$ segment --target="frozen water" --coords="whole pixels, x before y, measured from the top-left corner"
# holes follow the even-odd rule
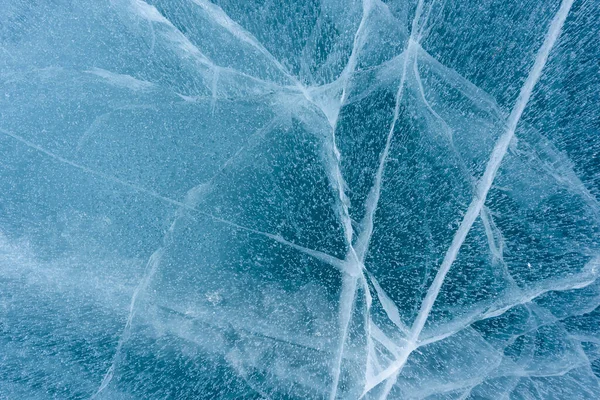
[[[600,45],[600,2],[593,0],[505,1],[383,0],[146,0],[0,0],[0,399],[234,399],[600,399]]]

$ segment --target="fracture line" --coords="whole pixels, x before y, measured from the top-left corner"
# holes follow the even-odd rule
[[[87,173],[130,188],[134,190],[148,195],[166,203],[180,207],[188,207],[186,204],[161,195],[158,193],[140,186],[122,180],[111,175],[100,172],[71,161],[47,150],[31,142],[24,138],[4,129],[0,128],[0,132],[5,134],[33,149],[34,149],[58,161],[83,171]]]
[[[279,71],[285,75],[289,79],[296,84],[302,86],[297,79],[258,41],[255,37],[236,22],[230,18],[224,10],[217,5],[205,0],[192,0],[192,2],[201,8],[211,17],[214,22],[225,29],[237,38],[253,47],[257,50],[273,63]]]
[[[413,324],[409,338],[410,345],[406,347],[401,358],[394,362],[366,387],[363,396],[380,383],[402,369],[407,359],[414,349],[436,299],[439,294],[442,284],[476,218],[480,213],[497,172],[515,132],[519,120],[529,100],[535,86],[547,61],[549,55],[558,37],[574,0],[563,0],[559,10],[551,22],[549,30],[541,47],[537,54],[535,62],[521,90],[516,103],[508,119],[506,131],[498,140],[490,157],[483,176],[480,181],[475,195],[467,211],[459,228],[456,233],[439,270],[423,301],[419,312]]]
[[[123,346],[130,336],[133,319],[135,315],[135,308],[138,298],[146,289],[157,270],[165,250],[164,246],[162,246],[152,254],[148,262],[142,279],[135,289],[131,299],[126,323],[120,336],[118,342],[111,364],[96,392],[92,395],[91,399],[94,399],[108,387],[114,375],[115,369],[120,357]],[[171,231],[166,235],[170,236]]]
[[[476,193],[468,209],[437,274],[424,300],[420,311],[415,321],[412,329],[414,338],[418,337],[424,326],[434,302],[438,295],[442,284],[448,271],[455,260],[459,250],[462,245],[476,218],[480,213],[497,172],[515,132],[516,127],[547,60],[549,53],[557,39],[572,4],[574,0],[564,0],[560,9],[552,22],[549,32],[538,54],[534,65],[525,83],[522,88],[516,104],[509,118],[506,131],[499,139],[495,146],[487,165],[483,176],[478,185]]]
[[[414,52],[417,44],[415,40],[418,32],[418,23],[421,16],[423,5],[423,0],[419,0],[412,24],[411,33],[409,38],[407,47],[404,53],[403,67],[400,84],[396,96],[396,100],[393,118],[386,140],[386,142],[375,177],[374,182],[366,201],[366,212],[361,225],[361,232],[355,244],[355,246],[359,259],[364,259],[368,250],[373,231],[373,222],[375,213],[377,209],[381,191],[381,185],[386,162],[388,157],[395,128],[399,115],[400,105],[405,84],[409,60]]]
[[[310,95],[306,87],[299,81],[297,77],[287,70],[283,64],[273,56],[273,54],[266,49],[262,43],[240,25],[229,17],[225,11],[220,7],[206,0],[192,0],[192,2],[204,10],[212,19],[216,23],[225,29],[237,38],[253,47],[274,64],[276,68],[292,82],[296,88],[304,97],[308,102],[312,104],[318,109],[322,111],[324,110],[316,104]]]
[[[181,202],[162,195],[156,192],[120,179],[106,173],[100,172],[71,161],[47,150],[7,130],[0,128],[0,132],[46,155],[51,158],[68,165],[81,170],[87,173],[124,186],[138,192],[144,193],[165,203],[189,210],[236,229],[263,236],[295,249],[340,269],[346,269],[344,261],[321,251],[313,250],[293,243],[286,240],[280,236],[250,228],[243,226],[200,210],[192,206],[185,202]],[[225,164],[229,164],[232,160],[228,160]],[[222,172],[222,168],[218,171]]]
[[[344,348],[352,312],[354,307],[356,293],[357,277],[353,276],[345,275],[343,276],[342,291],[340,296],[339,323],[341,329],[340,340],[336,354],[335,364],[334,365],[332,389],[330,393],[330,400],[336,399],[341,370]]]
[[[175,218],[163,239],[163,245],[153,253],[148,262],[141,280],[134,292],[131,300],[127,320],[119,339],[111,364],[98,389],[90,399],[96,398],[111,383],[123,346],[130,336],[132,323],[135,313],[135,308],[139,295],[144,293],[159,267],[166,248],[172,239],[176,224],[181,217],[184,209],[196,212],[233,227],[253,233],[265,236],[332,265],[336,266],[341,270],[345,267],[342,261],[325,253],[305,248],[290,242],[280,236],[259,231],[230,222],[200,211],[195,208],[197,201],[198,194],[202,192],[203,188],[211,184],[224,170],[235,159],[249,146],[247,142],[227,160],[207,182],[196,186],[187,192],[186,203],[181,203],[184,207],[178,208]],[[258,130],[250,137],[249,142],[255,136],[261,136],[278,123],[279,118],[275,117],[265,126]],[[44,152],[49,155],[52,153]]]
[[[342,278],[342,287],[339,302],[339,312],[338,317],[340,328],[340,337],[337,352],[332,370],[333,380],[329,400],[334,400],[337,395],[342,364],[344,349],[348,334],[348,330],[356,300],[357,280],[360,277],[366,300],[365,321],[367,329],[367,367],[370,363],[370,310],[372,299],[363,271],[364,265],[362,260],[358,260],[353,244],[354,233],[349,212],[350,202],[345,192],[346,183],[341,172],[341,155],[337,146],[336,133],[339,114],[347,98],[348,82],[356,67],[358,55],[362,47],[362,40],[361,36],[373,4],[372,0],[363,0],[363,12],[359,26],[355,35],[351,54],[341,76],[342,82],[342,92],[338,109],[334,121],[330,121],[331,127],[331,136],[333,155],[333,161],[330,174],[333,178],[333,186],[337,189],[339,205],[338,214],[344,229],[344,233],[348,249],[345,260],[347,265],[346,274]]]
[[[363,266],[366,257],[373,231],[374,216],[377,208],[380,197],[382,179],[386,161],[388,157],[395,128],[399,116],[400,104],[401,102],[407,74],[409,60],[414,52],[419,28],[419,21],[421,17],[423,6],[423,0],[419,0],[411,28],[411,32],[406,49],[404,53],[403,68],[400,82],[396,97],[393,119],[386,140],[385,147],[381,156],[380,161],[372,187],[366,201],[366,212],[361,225],[361,231],[354,245],[357,258]],[[384,303],[384,309],[392,321],[398,325],[399,318],[395,318],[393,311],[394,307],[386,307]],[[393,379],[386,387],[383,395],[387,394],[395,382]],[[365,393],[369,383],[368,378],[365,384]],[[378,298],[382,299],[381,294]]]
[[[169,27],[174,35],[170,39],[181,47],[180,48],[193,56],[195,60],[207,67],[212,68],[216,65],[207,57],[185,36],[181,30],[180,30],[157,10],[155,6],[149,4],[143,0],[132,0],[131,3],[134,12],[151,23],[155,22],[163,24]]]
[[[347,98],[347,87],[350,76],[354,73],[356,66],[358,55],[362,46],[362,41],[360,37],[363,31],[364,27],[372,6],[372,0],[363,0],[363,14],[354,39],[353,48],[347,64],[342,73],[342,93],[339,108],[332,126],[332,142],[334,162],[332,168],[331,174],[333,174],[334,184],[338,192],[338,199],[341,205],[340,216],[344,229],[347,244],[352,252],[353,231],[351,219],[349,213],[350,202],[345,192],[346,183],[341,172],[341,155],[337,146],[336,133],[339,113]]]
[[[364,44],[364,38],[361,37],[366,25],[366,21],[370,14],[373,4],[373,0],[363,0],[363,12],[361,20],[353,41],[353,48],[347,64],[342,73],[342,93],[340,101],[340,109],[346,101],[348,96],[348,82],[355,70],[357,65],[358,55]]]

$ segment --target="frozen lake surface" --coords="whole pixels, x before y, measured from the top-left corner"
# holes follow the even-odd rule
[[[0,0],[0,399],[578,399],[600,399],[600,0]]]

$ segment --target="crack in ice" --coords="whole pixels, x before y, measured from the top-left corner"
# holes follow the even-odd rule
[[[424,11],[425,0],[418,0],[409,36],[402,53],[369,69],[377,73],[393,71],[393,87],[399,82],[391,121],[366,200],[363,204],[365,215],[358,225],[351,217],[347,185],[342,172],[342,158],[337,141],[338,125],[342,109],[356,99],[351,96],[357,76],[364,71],[359,69],[360,54],[368,40],[373,8],[388,6],[378,0],[362,0],[362,16],[352,40],[352,50],[340,75],[332,82],[319,86],[305,85],[248,30],[235,21],[218,5],[206,0],[189,0],[191,7],[201,9],[208,21],[225,30],[246,49],[251,48],[265,58],[270,71],[276,69],[280,84],[259,78],[227,66],[220,66],[207,57],[184,29],[179,29],[153,6],[142,0],[126,0],[137,17],[148,23],[152,35],[150,53],[154,52],[158,35],[167,42],[168,50],[181,60],[192,60],[194,72],[206,87],[208,95],[195,97],[182,95],[157,83],[143,81],[135,77],[97,68],[85,72],[100,76],[113,85],[141,92],[159,88],[175,93],[186,101],[206,100],[214,117],[221,94],[226,101],[232,79],[243,78],[258,93],[279,94],[277,107],[284,108],[290,115],[278,116],[256,132],[205,182],[190,189],[182,202],[153,190],[70,160],[10,131],[0,128],[1,133],[54,160],[106,181],[117,184],[176,208],[171,224],[163,236],[161,245],[152,254],[146,263],[142,276],[133,292],[111,364],[92,398],[101,394],[112,381],[125,345],[130,338],[140,299],[148,289],[174,237],[176,226],[181,217],[194,213],[238,231],[260,236],[335,268],[340,272],[342,281],[337,313],[339,334],[330,348],[317,350],[327,353],[332,383],[324,381],[330,400],[342,396],[340,379],[347,360],[356,361],[346,347],[360,290],[364,291],[364,325],[366,338],[364,376],[361,398],[383,383],[378,398],[387,399],[410,355],[419,349],[463,332],[476,322],[500,316],[515,307],[525,304],[530,315],[539,316],[532,301],[548,292],[582,289],[597,282],[597,258],[593,260],[592,274],[582,274],[569,279],[546,282],[529,290],[520,289],[510,274],[503,257],[504,240],[485,203],[509,146],[514,142],[516,129],[574,1],[562,0],[510,114],[506,115],[489,95],[453,70],[445,66],[423,49],[420,44],[429,31],[428,25],[436,0]],[[459,160],[459,167],[473,189],[472,202],[463,205],[466,210],[429,288],[422,282],[426,295],[411,326],[406,326],[395,303],[365,266],[375,228],[375,221],[384,186],[386,163],[392,159],[392,149],[405,95],[410,85],[414,85],[417,101],[441,124],[451,149]],[[273,129],[283,118],[292,119],[293,107],[309,111],[312,124],[306,123],[310,130],[319,130],[326,148],[324,158],[336,216],[343,231],[346,255],[344,259],[288,241],[280,234],[261,231],[201,210],[198,204],[217,177],[258,138]],[[477,218],[481,218],[493,264],[501,264],[505,278],[511,285],[509,293],[491,302],[481,303],[465,317],[457,318],[434,332],[434,336],[425,335],[424,331],[445,280]],[[472,175],[454,144],[451,118],[429,101],[419,71],[419,65],[426,65],[448,84],[489,114],[491,120],[502,123],[503,132],[496,142],[480,180]],[[461,398],[469,398],[473,389],[485,381],[479,377],[435,386],[443,392],[463,390]],[[81,136],[76,147],[76,155],[109,116],[123,107],[99,115]],[[389,336],[383,327],[376,325],[371,314],[372,296],[377,299],[395,334]],[[252,327],[247,334],[291,346],[307,347],[299,342]],[[265,397],[262,389],[253,385],[242,360],[235,359],[232,366],[249,386]],[[553,375],[535,375],[535,371],[515,370],[515,376],[558,376],[582,365],[577,365]],[[548,166],[548,173],[561,182],[567,179]],[[561,318],[551,320],[544,314],[545,321],[534,328],[558,322]],[[596,200],[581,183],[581,190],[591,202]],[[516,381],[504,395],[509,396],[517,385]],[[389,81],[382,80],[375,85],[386,85]],[[430,125],[439,128],[434,120]]]
[[[333,266],[344,272],[345,265],[343,261],[323,252],[310,249],[293,243],[285,239],[280,235],[271,234],[243,226],[199,210],[195,206],[206,189],[247,147],[247,142],[227,160],[207,182],[200,184],[189,190],[186,200],[176,212],[175,218],[171,224],[163,239],[163,245],[153,253],[147,264],[146,270],[132,297],[125,326],[120,336],[111,364],[98,389],[90,399],[95,398],[106,389],[112,380],[123,346],[130,336],[132,323],[135,313],[135,307],[138,297],[143,294],[160,266],[161,258],[172,239],[177,222],[183,215],[184,210],[193,211],[234,228],[263,236],[278,242]],[[271,129],[280,121],[277,116],[267,125],[255,132],[252,136],[261,136],[266,131]],[[49,155],[53,154],[36,146],[35,148]],[[28,141],[21,140],[26,144],[30,145]],[[76,164],[70,163],[70,165],[77,166]],[[252,140],[251,136],[248,141]],[[11,134],[12,137],[17,137]]]
[[[286,245],[329,264],[337,268],[344,269],[347,267],[344,261],[323,252],[306,248],[289,242],[279,235],[268,233],[241,225],[198,209],[185,202],[178,201],[136,184],[131,183],[105,173],[90,168],[67,159],[45,149],[22,137],[0,127],[0,132],[20,142],[33,149],[38,151],[55,160],[83,171],[91,175],[93,175],[129,188],[136,192],[143,193],[163,202],[184,209],[191,211],[209,218],[213,220],[240,230],[266,237],[282,244]],[[235,156],[239,155],[238,151]],[[226,164],[230,162],[231,158]]]
[[[552,21],[548,32],[541,47],[538,52],[533,66],[528,75],[513,109],[508,119],[506,131],[498,140],[491,155],[482,178],[478,185],[477,191],[458,229],[439,269],[423,301],[419,312],[412,326],[409,338],[409,343],[398,360],[392,364],[371,382],[367,383],[363,396],[380,383],[396,374],[402,369],[411,353],[416,348],[416,344],[428,318],[434,303],[440,291],[445,277],[455,260],[462,245],[476,218],[480,213],[497,172],[512,140],[518,123],[544,67],[551,51],[558,37],[574,0],[563,0],[559,9]]]
[[[356,298],[357,280],[359,275],[365,292],[368,308],[370,303],[370,294],[362,271],[364,267],[358,259],[353,244],[353,238],[354,234],[351,219],[349,213],[350,202],[345,193],[346,184],[341,172],[341,156],[336,141],[336,130],[340,111],[347,97],[348,82],[356,67],[356,61],[361,48],[361,35],[372,5],[371,0],[363,0],[363,12],[359,26],[355,35],[352,51],[340,78],[342,79],[342,91],[339,106],[335,112],[334,120],[330,121],[333,158],[331,165],[330,180],[337,191],[339,206],[338,215],[344,229],[345,241],[348,248],[345,261],[349,267],[349,272],[342,277],[342,286],[339,301],[339,317],[340,335],[337,352],[332,369],[333,379],[329,399],[333,400],[336,398],[338,389],[345,344]],[[366,317],[369,313],[367,308]]]

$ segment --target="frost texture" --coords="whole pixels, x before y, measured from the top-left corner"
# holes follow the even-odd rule
[[[600,395],[600,186],[599,61],[600,3],[592,0],[508,1],[250,0],[93,0],[1,1],[0,23],[0,399],[81,398],[108,399],[194,398],[301,399],[597,399]]]

